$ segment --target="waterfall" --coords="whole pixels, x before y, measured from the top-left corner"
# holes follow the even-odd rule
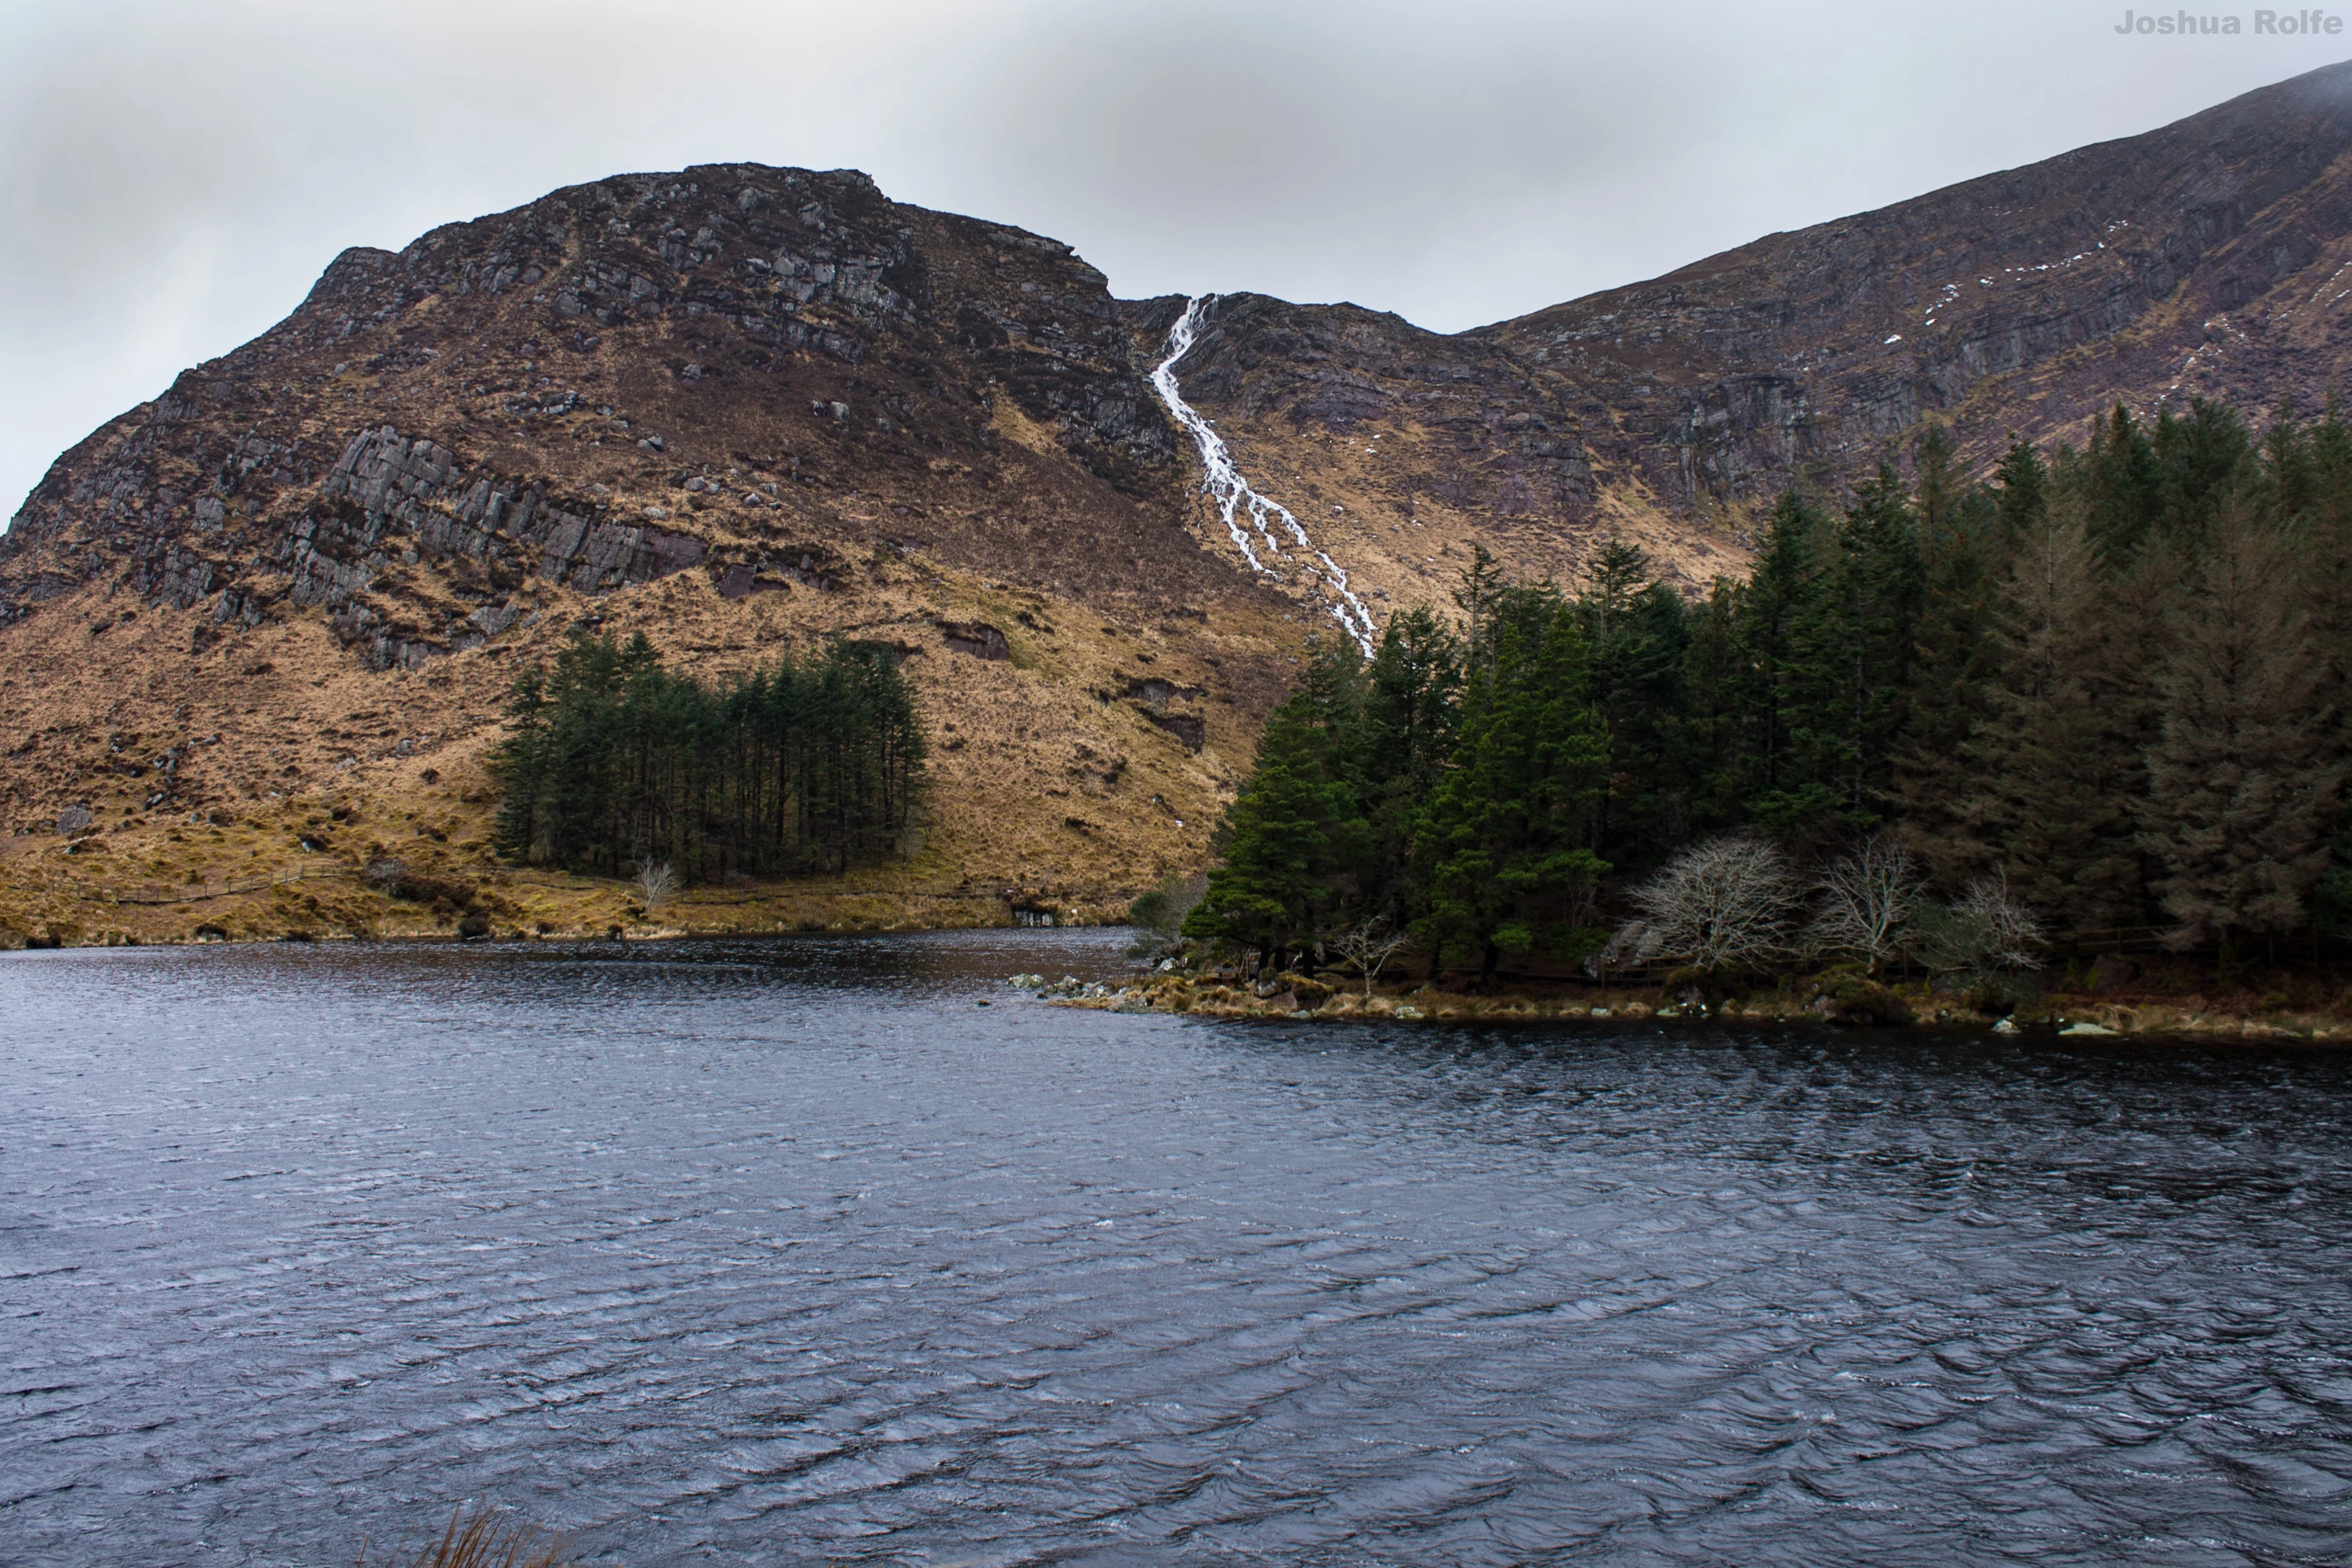
[[[1255,572],[1276,581],[1286,581],[1285,574],[1260,556],[1284,557],[1284,546],[1273,525],[1278,521],[1295,548],[1311,557],[1302,567],[1330,616],[1370,655],[1376,626],[1368,608],[1348,587],[1348,575],[1315,543],[1294,513],[1254,488],[1239,471],[1227,447],[1207,420],[1181,398],[1173,369],[1197,341],[1202,313],[1213,296],[1192,296],[1168,335],[1166,357],[1152,371],[1150,380],[1172,417],[1194,439],[1203,472],[1203,491],[1213,499],[1234,543]]]

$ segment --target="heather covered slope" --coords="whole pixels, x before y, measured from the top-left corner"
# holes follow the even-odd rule
[[[1183,519],[1183,469],[1098,275],[1049,240],[890,205],[861,176],[744,168],[609,181],[426,237],[400,255],[347,253],[289,321],[68,452],[20,512],[0,564],[0,721],[16,739],[0,775],[0,809],[21,829],[87,804],[113,846],[215,815],[265,824],[264,861],[329,803],[431,826],[427,856],[478,861],[488,791],[480,758],[509,679],[575,628],[647,632],[675,662],[717,674],[837,636],[889,646],[926,696],[937,780],[927,841],[943,887],[1002,918],[1010,901],[1102,901],[1202,852],[1226,780],[1279,684],[1301,610],[1203,551]],[[142,877],[207,869],[184,847]]]
[[[838,637],[887,646],[923,694],[935,773],[921,876],[974,920],[1032,904],[1108,909],[1168,868],[1194,865],[1312,626],[1332,627],[1307,571],[1253,572],[1198,490],[1199,461],[1149,381],[1182,300],[1121,301],[1068,247],[1014,228],[893,204],[863,175],[738,164],[608,179],[427,235],[400,252],[347,251],[289,317],[64,453],[0,542],[0,879],[110,887],[47,828],[87,805],[110,852],[213,815],[261,824],[230,860],[299,864],[298,826],[338,805],[429,829],[418,854],[478,867],[491,792],[481,761],[509,682],[576,629],[646,632],[674,667],[715,676]],[[1659,279],[1450,337],[1373,311],[1234,295],[1213,301],[1175,376],[1261,489],[1291,510],[1376,616],[1444,597],[1479,547],[1517,576],[1575,578],[1612,539],[1638,543],[1685,595],[1747,571],[1758,508],[1790,483],[1829,482],[1936,420],[1975,463],[2009,441],[2078,437],[2099,408],[2213,394],[2252,410],[2319,404],[2345,370],[2351,68],[2336,67],[2246,97],[2173,126],[1730,252]],[[147,872],[219,872],[225,853],[182,845]]]
[[[2352,65],[2334,66],[2262,89],[2158,130],[1986,176],[1879,210],[1759,240],[1668,274],[1448,338],[1351,306],[1297,306],[1245,296],[1230,302],[1196,353],[1198,399],[1250,462],[1298,474],[1347,503],[1411,516],[1450,516],[1456,506],[1507,521],[1506,537],[1565,533],[1589,554],[1588,525],[1636,539],[1684,579],[1738,563],[1757,508],[1793,483],[1830,481],[1934,422],[1947,426],[1963,458],[1987,466],[2012,439],[2083,441],[2090,421],[2120,400],[2144,414],[2200,395],[2252,409],[2321,407],[2352,366]],[[1380,429],[1411,436],[1414,460],[1370,462],[1360,437]],[[1333,461],[1312,437],[1339,437]]]
[[[2071,437],[2119,399],[2144,413],[2200,395],[2250,408],[2319,407],[2352,368],[2352,63],[2283,81],[2144,135],[2094,145],[1849,218],[1764,238],[1655,279],[1561,304],[1472,334],[1606,405],[1621,451],[1671,505],[1770,495],[1811,460],[1863,455],[1934,418],[1948,426],[1963,451],[1990,458],[2015,435],[2037,443]]]

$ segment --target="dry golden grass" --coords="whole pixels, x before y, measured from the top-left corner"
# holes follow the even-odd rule
[[[540,1545],[541,1529],[486,1505],[478,1506],[469,1520],[464,1504],[460,1504],[439,1537],[407,1562],[409,1568],[560,1568],[572,1561],[557,1536]],[[363,1542],[357,1568],[369,1568],[368,1545]],[[402,1560],[395,1556],[383,1560],[388,1568],[397,1568]]]
[[[1692,518],[1663,503],[1635,477],[1612,474],[1595,465],[1595,500],[1574,515],[1504,516],[1483,504],[1454,505],[1414,479],[1446,469],[1450,442],[1442,435],[1401,419],[1342,434],[1318,427],[1291,428],[1277,419],[1225,416],[1218,424],[1243,470],[1262,490],[1287,505],[1349,574],[1350,587],[1382,613],[1424,604],[1444,611],[1476,544],[1485,546],[1509,574],[1529,580],[1549,576],[1572,584],[1612,539],[1647,551],[1655,572],[1694,593],[1719,575],[1744,578],[1752,558],[1737,536],[1753,525],[1744,508],[1707,503]]]
[[[620,637],[643,627],[677,666],[721,676],[839,634],[899,645],[930,722],[932,792],[909,858],[844,877],[688,892],[663,911],[663,930],[897,929],[1004,923],[1015,903],[1052,906],[1066,919],[1113,919],[1138,890],[1205,861],[1209,836],[1249,761],[1258,724],[1286,680],[1304,623],[1264,605],[1212,602],[1197,619],[1117,611],[940,566],[915,554],[874,566],[855,591],[772,593],[730,603],[693,575],[591,598],[547,588],[544,622],[418,670],[373,672],[335,642],[317,612],[293,616],[190,656],[199,614],[149,606],[93,641],[85,627],[113,613],[103,587],[60,598],[9,634],[23,660],[0,672],[0,731],[29,738],[1,764],[0,832],[0,947],[31,939],[86,942],[454,934],[417,904],[388,899],[356,876],[370,860],[394,856],[422,875],[499,880],[488,844],[497,788],[486,767],[506,687],[520,666],[551,657],[574,617],[593,612]],[[499,935],[649,934],[622,883],[528,879],[499,892],[490,921]],[[1133,690],[1152,679],[1180,689],[1173,709],[1205,720],[1207,744],[1197,753],[1158,726]],[[1006,633],[1009,658],[978,659],[950,649],[940,626],[977,620]],[[75,851],[46,826],[64,805],[86,800],[96,820]],[[344,877],[244,894],[223,884],[330,869]],[[149,807],[165,750],[178,754],[178,801]]]

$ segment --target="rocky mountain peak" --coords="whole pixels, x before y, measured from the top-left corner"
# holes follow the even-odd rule
[[[1478,548],[1521,574],[1570,577],[1608,540],[1639,543],[1688,593],[1744,568],[1752,519],[1786,485],[1825,485],[1940,422],[1969,458],[2074,435],[2118,398],[2143,411],[2201,395],[2311,407],[2343,383],[2352,331],[2352,65],[2268,88],[2171,126],[1743,247],[1657,278],[1452,336],[1353,305],[1297,305],[1255,294],[1124,301],[1067,245],[1009,226],[894,203],[864,173],[720,164],[598,180],[385,250],[345,250],[288,319],[103,426],[58,459],[0,539],[0,711],[26,742],[0,765],[0,814],[48,822],[68,805],[141,815],[372,791],[383,800],[481,799],[480,761],[507,681],[573,630],[642,629],[688,664],[722,671],[833,637],[864,641],[906,662],[940,724],[941,837],[962,888],[1042,889],[1052,867],[1087,864],[1101,895],[1193,861],[1304,637],[1444,598]],[[402,708],[409,751],[372,756],[347,714]],[[184,758],[162,789],[121,772],[130,733]],[[1154,380],[1180,320],[1192,342],[1166,370],[1193,428]],[[444,752],[426,785],[412,763],[425,734]],[[1210,440],[1236,483],[1207,486]]]

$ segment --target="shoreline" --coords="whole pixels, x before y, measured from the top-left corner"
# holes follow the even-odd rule
[[[2201,996],[2169,998],[2052,993],[2008,1016],[1968,1008],[1949,997],[1937,997],[1923,983],[1887,989],[1906,1003],[1916,994],[1934,1000],[1928,1010],[1908,1009],[1906,1016],[1839,1016],[1832,1010],[1786,1005],[1801,986],[1709,1005],[1685,1005],[1667,999],[1661,988],[1590,989],[1541,995],[1521,990],[1481,996],[1423,985],[1396,988],[1316,987],[1326,994],[1309,999],[1292,987],[1263,997],[1247,986],[1174,973],[1113,985],[1038,987],[1037,999],[1066,1007],[1224,1019],[1321,1023],[1419,1022],[1463,1024],[1650,1022],[1768,1024],[1829,1028],[1979,1032],[2004,1037],[2169,1038],[2352,1046],[2352,1021],[2326,1012],[2265,1013],[2219,1005]]]
[[[982,889],[933,867],[899,864],[821,878],[740,886],[699,885],[647,908],[633,883],[508,868],[427,867],[383,885],[351,866],[279,868],[243,880],[100,893],[66,879],[0,875],[0,953],[28,949],[339,941],[660,940],[693,936],[1080,927],[1123,923],[1128,895],[1108,890],[1054,891],[1048,910],[1021,889]]]
[[[21,906],[0,905],[0,952],[98,948],[428,942],[458,945],[550,942],[642,943],[717,937],[919,934],[950,931],[1083,929],[1124,925],[1124,905],[1071,906],[1046,926],[1024,922],[1003,897],[844,884],[856,878],[751,889],[698,889],[651,912],[635,907],[624,885],[586,879],[530,880],[534,895],[470,930],[454,911],[441,913],[370,889],[358,892],[368,907],[304,908],[289,898],[299,879],[202,900],[236,900],[235,907],[199,913],[193,900],[171,905],[62,899],[63,910],[29,918]],[[1282,975],[1283,988],[1264,995],[1238,980],[1176,971],[1076,985],[1028,974],[1016,988],[1055,1005],[1237,1021],[1339,1023],[1554,1024],[1645,1021],[1979,1032],[2014,1037],[2168,1038],[2352,1046],[2352,1019],[2328,1009],[2252,1007],[2200,994],[2169,996],[2053,991],[2007,1015],[1973,1008],[1917,981],[1873,988],[1896,1007],[1853,1016],[1811,975],[1709,1005],[1672,1000],[1662,986],[1572,986],[1480,994],[1426,984],[1363,987]],[[487,889],[514,885],[494,871],[481,876]]]

